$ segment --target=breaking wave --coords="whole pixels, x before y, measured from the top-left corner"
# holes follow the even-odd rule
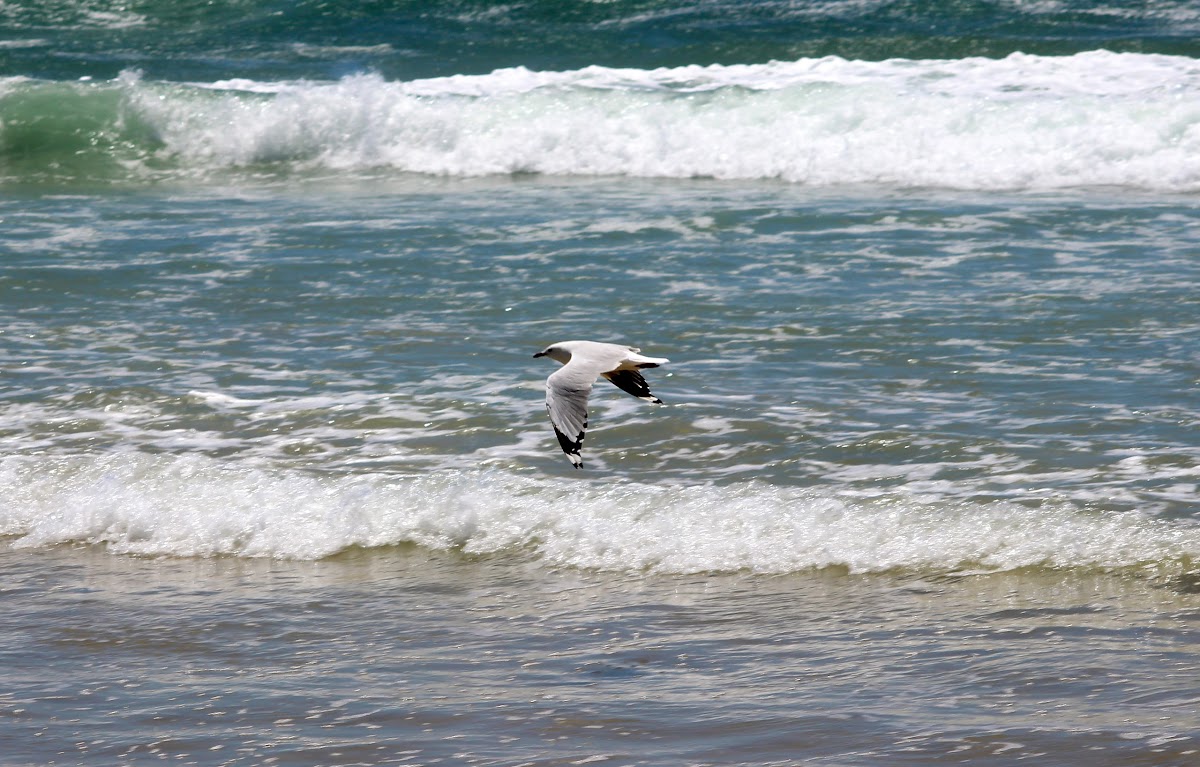
[[[272,470],[204,457],[129,453],[56,458],[10,457],[0,462],[0,532],[11,546],[33,548],[70,544],[106,545],[112,552],[140,555],[262,557],[317,560],[354,547],[371,548],[408,544],[472,555],[531,556],[545,565],[607,570],[676,573],[723,571],[782,573],[831,567],[861,573],[908,569],[937,572],[992,571],[1022,568],[1187,570],[1200,554],[1200,527],[1187,521],[1150,518],[1134,512],[1093,512],[1065,502],[1034,507],[1000,501],[945,501],[901,493],[869,499],[840,496],[834,488],[784,488],[754,481],[719,486],[650,484],[602,480],[562,481],[503,471],[439,471],[410,476],[385,474],[319,475],[293,470]]]
[[[852,61],[833,57],[756,65],[701,66],[648,70],[593,67],[567,72],[537,72],[519,68],[478,75],[398,82],[363,74],[332,82],[267,82],[236,80],[199,84],[149,82],[130,72],[113,81],[64,83],[13,78],[0,83],[0,176],[12,180],[92,177],[103,180],[153,180],[237,173],[430,174],[451,177],[516,174],[777,180],[805,185],[868,185],[965,189],[1042,189],[1101,186],[1184,192],[1200,189],[1200,61],[1186,57],[1096,51],[1058,58],[1017,54],[998,59]]]

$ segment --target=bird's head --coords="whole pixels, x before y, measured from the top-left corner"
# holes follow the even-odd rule
[[[571,352],[561,344],[555,344],[549,346],[533,355],[533,358],[548,357],[562,364],[566,364],[571,358]]]

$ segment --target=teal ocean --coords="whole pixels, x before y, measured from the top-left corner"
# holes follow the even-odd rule
[[[453,2],[56,2],[0,3],[0,765],[837,765],[1189,766],[1200,762],[1200,8],[1191,3],[775,1]],[[671,363],[645,373],[661,407],[597,382],[580,471],[562,455],[544,409],[545,345],[576,338],[628,343]]]

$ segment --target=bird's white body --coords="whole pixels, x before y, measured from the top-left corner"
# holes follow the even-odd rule
[[[601,375],[623,390],[641,399],[658,404],[663,403],[651,393],[639,370],[667,363],[669,359],[643,356],[638,348],[608,343],[577,340],[551,344],[533,357],[550,357],[564,366],[547,378],[547,409],[561,447],[576,469],[582,466],[580,451],[587,425],[587,401],[594,381]]]

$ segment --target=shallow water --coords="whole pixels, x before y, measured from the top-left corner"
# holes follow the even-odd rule
[[[1023,572],[952,578],[906,573],[852,576],[836,569],[768,577],[741,574],[658,577],[553,569],[513,556],[473,558],[406,547],[345,554],[315,563],[232,559],[131,559],[75,549],[5,554],[5,751],[8,764],[130,763],[237,764],[865,764],[1018,763],[1049,758],[1059,765],[1184,765],[1197,755],[1195,669],[1200,623],[1192,589],[1100,574]]]

